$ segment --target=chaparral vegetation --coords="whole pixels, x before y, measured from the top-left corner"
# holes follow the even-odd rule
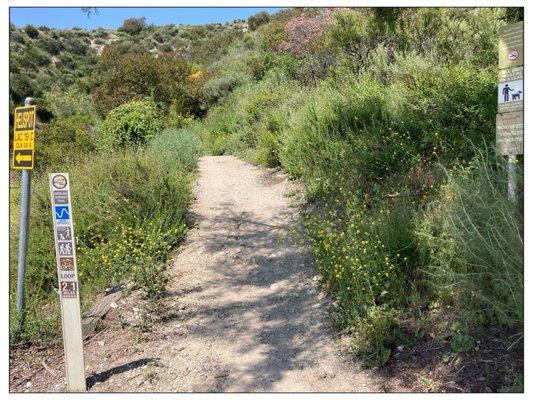
[[[26,282],[27,297],[26,324],[20,328],[15,310],[18,188],[12,187],[10,252],[11,344],[45,342],[60,330],[59,307],[47,178],[49,171],[68,170],[75,185],[72,192],[83,309],[89,308],[97,292],[128,279],[155,302],[165,287],[165,265],[172,249],[187,233],[186,215],[198,156],[231,154],[255,164],[280,168],[305,185],[308,212],[303,215],[306,237],[324,289],[335,302],[334,318],[337,328],[351,337],[353,351],[369,366],[386,366],[397,346],[411,346],[436,334],[452,347],[451,357],[476,351],[478,334],[490,326],[507,333],[510,348],[523,347],[524,293],[522,158],[518,159],[518,203],[507,200],[507,160],[494,152],[497,108],[498,31],[503,25],[524,19],[520,8],[295,8],[223,24],[154,26],[141,19],[127,19],[119,30],[53,29],[43,26],[10,27],[10,111],[28,96],[35,97],[39,119],[31,210],[31,233]],[[521,390],[522,377],[502,383],[503,389]]]

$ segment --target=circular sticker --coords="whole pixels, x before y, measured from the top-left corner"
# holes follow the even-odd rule
[[[61,189],[65,188],[67,184],[67,180],[65,176],[60,174],[59,175],[55,175],[52,180],[52,185],[57,189]]]
[[[511,50],[508,54],[508,59],[512,61],[516,60],[517,59],[519,55],[518,51],[514,50]]]

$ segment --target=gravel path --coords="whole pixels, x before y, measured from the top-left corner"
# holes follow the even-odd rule
[[[157,357],[165,368],[154,382],[152,390],[177,391],[273,391],[290,392],[313,391],[374,391],[378,389],[369,372],[360,370],[351,362],[343,358],[332,338],[325,309],[325,301],[316,288],[315,271],[301,244],[295,240],[298,214],[289,197],[294,191],[282,172],[261,169],[230,156],[205,157],[200,160],[196,196],[192,209],[197,225],[189,234],[174,262],[174,279],[170,285],[171,295],[169,306],[177,315],[154,332],[158,342],[151,357]]]

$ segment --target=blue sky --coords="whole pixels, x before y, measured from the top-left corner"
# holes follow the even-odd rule
[[[258,12],[264,10],[270,13],[276,12],[280,8],[247,8],[243,7],[213,8],[190,7],[184,8],[146,8],[126,7],[122,8],[114,7],[98,7],[98,15],[94,15],[89,18],[77,7],[68,8],[64,7],[11,7],[10,12],[10,21],[19,27],[28,24],[32,24],[38,26],[43,25],[56,28],[70,28],[75,26],[86,29],[92,29],[100,27],[111,28],[117,28],[122,25],[124,19],[132,17],[145,17],[148,24],[162,25],[169,24],[201,24],[213,22],[218,22],[222,23],[236,19],[245,19]]]

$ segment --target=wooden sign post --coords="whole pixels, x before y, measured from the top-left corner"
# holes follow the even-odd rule
[[[70,196],[70,185],[68,173],[50,173],[49,177],[55,241],[62,322],[62,327],[64,348],[67,382],[67,392],[86,392],[85,366],[83,352],[83,342],[77,272],[76,252]]]
[[[523,21],[505,26],[500,29],[499,55],[498,113],[496,121],[496,143],[498,154],[508,155],[508,196],[510,200],[516,201],[516,156],[523,153],[523,115],[524,93],[523,81],[524,77],[523,56],[524,47],[523,38]]]

